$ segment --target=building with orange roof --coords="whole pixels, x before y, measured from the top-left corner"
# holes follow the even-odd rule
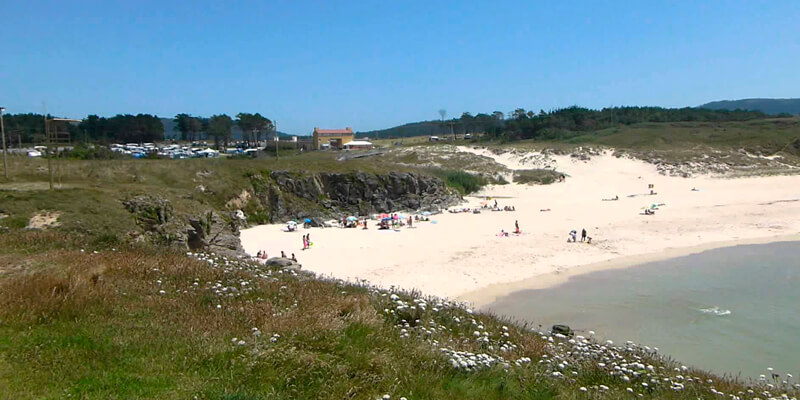
[[[314,148],[318,150],[327,148],[338,149],[342,149],[344,145],[354,140],[354,131],[349,127],[342,129],[321,129],[315,126],[313,133],[313,140]]]

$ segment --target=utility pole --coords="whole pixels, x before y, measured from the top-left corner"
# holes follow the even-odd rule
[[[6,139],[4,128],[3,113],[5,111],[5,107],[0,107],[0,134],[2,135],[3,157],[4,176],[5,180],[9,180],[8,179],[7,154]]]
[[[49,126],[46,111],[44,117],[47,151],[48,167],[49,177],[49,188],[51,191],[54,190],[54,175],[52,161],[53,156],[55,152],[52,149],[52,141],[51,134],[49,130]]]

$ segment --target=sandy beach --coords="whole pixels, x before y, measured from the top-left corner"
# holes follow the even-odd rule
[[[490,157],[511,169],[551,166],[568,175],[565,182],[536,186],[514,184],[489,186],[475,196],[465,198],[464,207],[479,207],[484,195],[496,197],[499,207],[514,205],[514,212],[484,210],[479,214],[466,213],[433,215],[430,222],[422,222],[396,230],[379,230],[371,223],[370,229],[314,228],[287,233],[284,225],[264,225],[242,230],[241,237],[244,248],[251,256],[264,249],[271,256],[295,253],[303,268],[322,275],[351,280],[363,279],[380,286],[419,290],[426,294],[467,300],[480,306],[514,290],[558,284],[574,274],[609,268],[618,268],[735,244],[800,239],[800,175],[726,179],[707,176],[684,178],[659,175],[655,166],[639,160],[613,157],[609,152],[586,161],[566,156],[557,156],[544,160],[535,154],[511,154],[493,155],[485,150],[459,149]],[[303,252],[301,235],[310,233],[313,247]],[[497,236],[501,230],[512,232],[518,220],[522,235]],[[592,244],[580,243],[580,231],[585,228],[592,239]],[[579,238],[578,243],[567,243],[568,233],[577,229]],[[661,203],[654,215],[643,215],[643,209]],[[617,196],[617,201],[603,201]]]

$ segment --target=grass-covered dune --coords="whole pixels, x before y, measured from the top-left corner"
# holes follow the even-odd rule
[[[148,247],[126,247],[100,251],[72,248],[60,232],[16,232],[5,236],[0,248],[0,398],[19,399],[61,398],[258,399],[377,399],[452,399],[719,398],[764,398],[790,392],[790,384],[780,384],[780,379],[754,388],[679,365],[650,349],[632,344],[595,343],[587,332],[571,338],[533,330],[490,315],[476,313],[452,302],[316,278],[310,275],[200,254],[189,255]]]

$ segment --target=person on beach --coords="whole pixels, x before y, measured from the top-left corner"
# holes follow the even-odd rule
[[[281,258],[286,258],[286,255],[284,251],[282,249],[281,254]]]
[[[581,241],[584,242],[586,240],[587,236],[587,232],[584,227],[584,229],[582,229],[581,237]]]
[[[413,227],[413,219],[410,215],[408,218],[408,227],[411,228]]]
[[[518,220],[515,220],[515,232],[516,234],[520,234],[521,233],[519,227]]]
[[[297,261],[296,257],[294,253],[292,253],[291,260],[295,262],[297,262]]]
[[[306,235],[303,235],[302,238],[303,246],[302,250],[306,250],[308,247],[308,243]]]
[[[498,207],[498,203],[496,199],[494,201],[494,208],[497,208]]]
[[[569,242],[576,242],[577,231],[573,230],[572,229],[569,233],[568,243]]]

